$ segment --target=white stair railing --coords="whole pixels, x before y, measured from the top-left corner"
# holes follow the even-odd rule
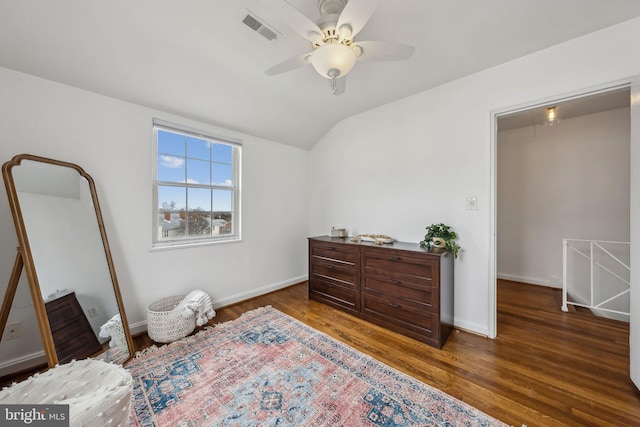
[[[563,239],[563,279],[562,310],[567,313],[569,304],[590,309],[596,314],[628,321],[630,309],[630,264],[629,260],[630,242],[603,241],[574,239]],[[613,316],[605,314],[610,312]]]

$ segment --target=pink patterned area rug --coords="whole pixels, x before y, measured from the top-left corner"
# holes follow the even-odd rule
[[[501,422],[446,394],[414,379],[270,307],[264,307],[246,313],[239,319],[221,324],[175,343],[145,353],[132,360],[126,367],[134,378],[134,393],[130,418],[130,426],[175,426],[190,427],[215,426],[507,426]]]

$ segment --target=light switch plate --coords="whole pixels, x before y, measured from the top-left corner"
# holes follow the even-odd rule
[[[478,208],[478,198],[476,197],[467,197],[465,205],[466,206],[466,210],[477,210]]]

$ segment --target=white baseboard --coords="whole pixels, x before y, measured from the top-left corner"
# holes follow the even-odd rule
[[[132,323],[129,324],[129,329],[131,334],[134,335],[142,333],[145,333],[147,330],[147,324],[146,320],[143,320],[143,321]]]
[[[0,376],[4,376],[9,374],[18,372],[32,368],[40,365],[47,364],[47,360],[44,350],[25,355],[0,363]]]
[[[517,275],[502,273],[497,273],[497,278],[500,279],[518,282],[536,285],[550,287],[562,288],[562,285],[558,286],[553,284],[547,279],[538,278],[534,277],[521,276]]]
[[[222,299],[214,300],[213,302],[214,308],[219,308],[256,297],[281,289],[285,288],[304,281],[308,280],[308,275],[301,276],[265,286],[245,292],[233,295]]]
[[[481,325],[477,323],[468,322],[464,320],[454,320],[454,328],[466,331],[481,336],[488,337],[488,329],[485,325]]]

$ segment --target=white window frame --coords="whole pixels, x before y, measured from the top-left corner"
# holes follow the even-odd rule
[[[153,184],[152,235],[152,249],[166,249],[214,244],[225,242],[234,242],[241,241],[241,170],[242,144],[240,140],[203,131],[189,127],[154,118],[153,123],[153,143],[152,180]],[[233,216],[231,233],[223,236],[212,236],[191,238],[187,237],[171,240],[160,240],[159,235],[159,223],[158,192],[159,186],[164,185],[191,188],[188,183],[181,184],[173,182],[169,183],[158,181],[158,130],[162,130],[228,145],[233,147],[232,163],[233,185],[229,186],[208,185],[206,188],[228,190],[232,190],[232,204]]]

